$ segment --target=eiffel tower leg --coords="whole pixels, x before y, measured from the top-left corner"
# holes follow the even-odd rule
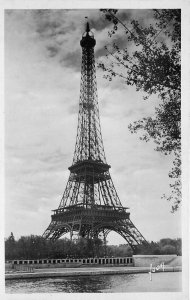
[[[48,227],[45,231],[42,236],[43,237],[46,239],[50,239],[50,240],[54,241],[61,237],[63,235],[69,232],[70,232],[71,228],[69,224],[64,223],[60,224],[59,223],[55,221],[51,221],[51,222]]]
[[[149,245],[146,241],[142,235],[137,229],[129,218],[126,219],[113,221],[114,222],[105,222],[101,224],[101,223],[97,225],[96,229],[100,231],[104,234],[106,233],[107,235],[110,231],[114,231],[123,237],[133,250],[133,253],[136,253],[138,248],[138,245],[145,244],[148,248],[149,246]],[[106,231],[107,229],[107,233]]]
[[[127,220],[118,221],[117,224],[117,230],[120,235],[126,240],[133,250],[134,255],[136,252],[137,254],[138,249],[138,245],[139,245],[143,243],[148,247],[149,247],[149,244],[135,226],[130,219],[125,219]]]

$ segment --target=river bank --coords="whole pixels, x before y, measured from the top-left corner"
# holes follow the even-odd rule
[[[96,275],[105,275],[126,274],[131,274],[146,273],[150,272],[150,267],[116,267],[112,266],[114,267],[97,267],[75,268],[66,268],[44,269],[35,269],[34,268],[32,272],[25,272],[19,271],[9,272],[5,273],[5,280],[19,279],[36,278],[42,278],[63,277],[83,276]],[[163,271],[163,269],[156,270],[156,274],[158,272],[180,272],[182,271],[182,267],[178,266],[165,266]]]

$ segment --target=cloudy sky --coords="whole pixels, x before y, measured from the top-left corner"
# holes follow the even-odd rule
[[[87,15],[97,42],[95,49],[96,61],[104,60],[105,53],[104,46],[109,45],[111,41],[107,34],[110,24],[104,20],[102,13],[96,10],[5,10],[5,164],[5,235],[9,237],[11,230],[17,239],[22,235],[36,234],[41,235],[50,223],[51,210],[57,208],[62,197],[69,174],[68,168],[72,162],[77,129],[77,121],[80,81],[81,50],[80,41],[84,28],[84,20]],[[147,240],[158,240],[165,237],[177,238],[181,236],[181,230],[180,211],[171,215],[171,204],[161,198],[163,193],[169,194],[169,184],[168,173],[172,166],[172,158],[154,151],[155,146],[152,142],[148,143],[139,140],[138,135],[132,135],[128,129],[128,125],[134,121],[154,114],[154,107],[159,103],[156,97],[146,101],[142,100],[143,94],[128,86],[118,79],[110,82],[103,78],[103,72],[97,68],[97,78],[101,125],[107,161],[111,166],[111,175],[123,206],[130,206],[131,219]],[[148,24],[152,18],[152,12],[148,10],[124,10],[121,16],[127,25],[134,18]],[[108,238],[110,244],[124,243],[124,239],[111,232]],[[125,45],[125,37],[122,28],[118,32],[116,38],[120,44]]]

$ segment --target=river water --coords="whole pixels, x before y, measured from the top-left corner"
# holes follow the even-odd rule
[[[102,275],[98,276],[94,275],[90,276],[71,277],[53,278],[30,279],[10,280],[6,280],[6,293],[62,293],[60,292],[69,293],[107,293],[134,292],[180,292],[182,286],[181,282],[182,272],[163,272],[159,273],[152,273],[152,281],[150,280],[150,276],[148,273],[140,274],[133,274],[111,275]]]

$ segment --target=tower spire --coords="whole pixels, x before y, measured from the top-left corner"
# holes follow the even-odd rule
[[[85,17],[86,23],[86,31],[87,33],[90,32],[90,27],[88,19],[88,16]]]
[[[43,234],[44,238],[48,238],[55,240],[69,231],[72,239],[73,234],[84,237],[93,239],[106,232],[115,231],[121,235],[134,250],[135,245],[142,243],[145,239],[130,220],[130,213],[122,205],[113,183],[109,170],[110,168],[106,161],[101,131],[99,115],[96,76],[94,52],[96,41],[90,30],[88,21],[86,27],[86,31],[82,36],[80,43],[82,50],[81,82],[80,89],[79,109],[77,135],[72,165],[69,167],[70,175],[62,198],[59,205],[58,209],[54,210],[51,223]]]
[[[86,32],[90,32],[90,26],[88,21],[86,24]]]

